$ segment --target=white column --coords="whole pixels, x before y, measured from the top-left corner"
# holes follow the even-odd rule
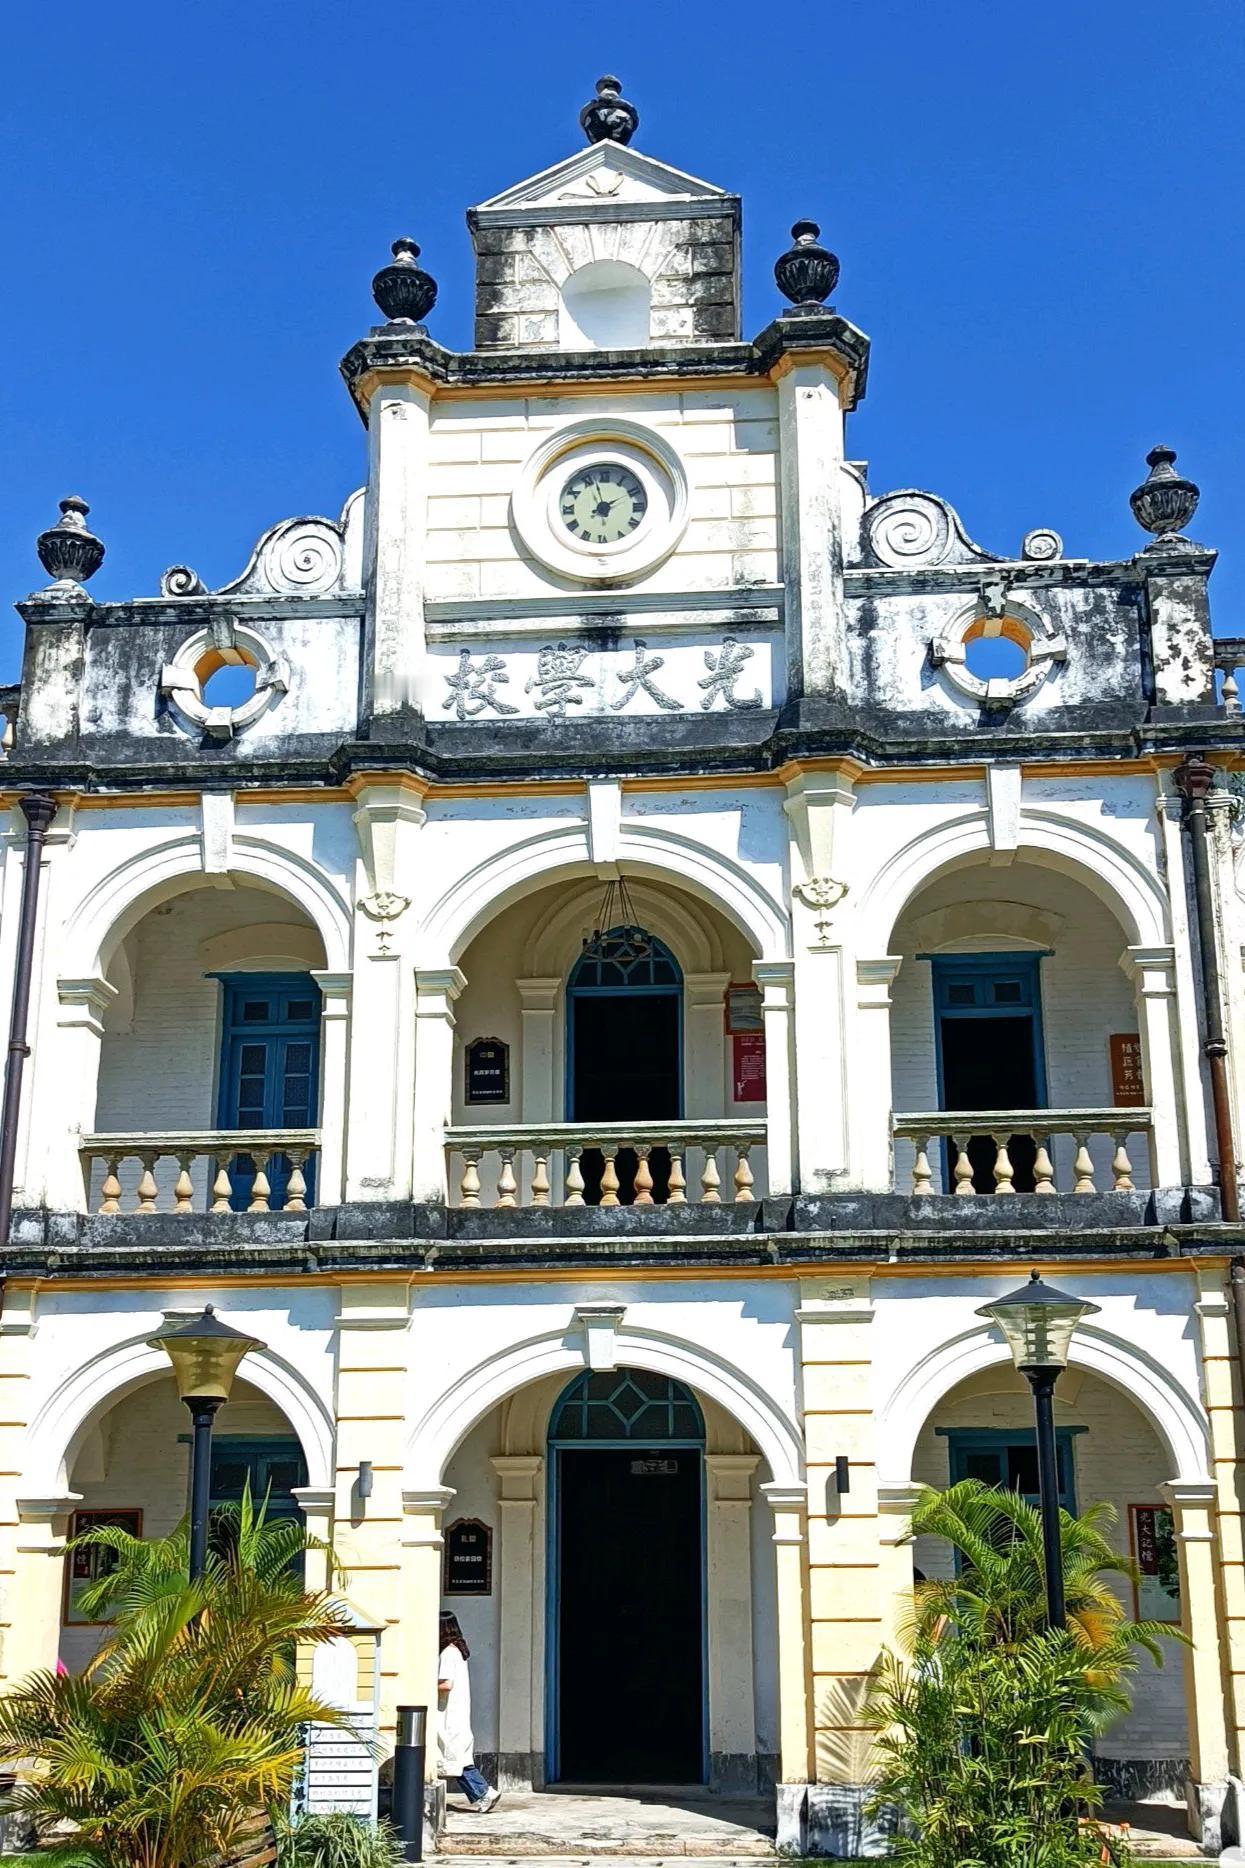
[[[1132,946],[1121,956],[1120,965],[1134,983],[1146,1095],[1152,1111],[1153,1127],[1151,1170],[1153,1186],[1175,1187],[1186,1183],[1189,1154],[1177,1075],[1177,1058],[1175,954],[1172,946]]]
[[[1189,1726],[1191,1827],[1199,1840],[1204,1839],[1209,1820],[1218,1847],[1217,1817],[1223,1801],[1229,1767],[1224,1681],[1225,1659],[1221,1643],[1221,1600],[1216,1585],[1216,1488],[1212,1479],[1171,1481],[1161,1487],[1173,1511],[1182,1601],[1182,1623],[1190,1644],[1182,1650]]]
[[[767,1143],[768,1189],[771,1195],[790,1193],[799,1184],[795,1152],[796,1125],[794,1103],[795,1077],[793,1051],[794,963],[790,961],[753,962],[753,978],[762,989],[762,1009],[765,1031],[767,1094]]]
[[[65,1211],[83,1210],[86,1193],[83,1169],[78,1151],[82,1135],[94,1129],[104,1017],[118,990],[100,975],[77,979],[57,979],[58,1006],[55,1057],[52,1071],[57,1091],[55,1114],[48,1110],[43,1125],[45,1141],[44,1196],[50,1208]]]
[[[708,1478],[707,1551],[709,1666],[710,1775],[713,1788],[743,1794],[755,1794],[757,1741],[754,1684],[751,1542],[751,1483],[760,1459],[754,1454],[705,1454]]]
[[[373,395],[369,408],[369,475],[364,524],[364,562],[367,596],[363,710],[365,717],[383,717],[414,705],[422,708],[425,652],[424,598],[430,410],[429,394],[414,384],[385,384]]]
[[[857,1016],[853,1057],[858,1061],[848,1113],[852,1125],[851,1184],[870,1191],[891,1192],[893,1179],[890,990],[901,964],[902,955],[857,959]]]
[[[533,977],[515,981],[521,1004],[520,1121],[525,1124],[559,1121],[560,1098],[556,1082],[556,1008],[563,981],[556,977]]]
[[[728,1043],[725,1032],[724,997],[731,976],[723,971],[684,974],[685,1016],[685,1060],[684,1115],[695,1120],[722,1117],[727,1113]]]
[[[796,362],[785,369],[778,381],[781,499],[780,503],[789,693],[823,696],[842,684],[845,650],[842,523],[839,485],[843,455],[843,419],[837,383],[823,362]]]
[[[401,1544],[401,1619],[397,1631],[400,1639],[395,1704],[425,1705],[428,1709],[427,1779],[434,1782],[437,1774],[437,1706],[438,1618],[441,1601],[444,1515],[455,1495],[453,1488],[438,1487],[422,1491],[404,1490]]]
[[[59,1646],[65,1567],[64,1560],[72,1511],[82,1495],[69,1493],[47,1498],[18,1498],[18,1524],[15,1542],[15,1562],[5,1656],[6,1677],[14,1685],[34,1671],[55,1668]]]
[[[787,784],[784,808],[790,827],[791,914],[798,1014],[795,1032],[797,1143],[801,1191],[811,1194],[831,1191],[840,1181],[848,1164],[843,988],[844,952],[839,927],[848,920],[841,906],[848,889],[840,878],[846,873],[858,767],[846,761],[837,770],[798,774]]]
[[[325,1591],[331,1586],[330,1555],[333,1535],[335,1487],[302,1486],[293,1488],[291,1494],[304,1513],[306,1532],[326,1549],[307,1549],[304,1558],[304,1586],[311,1591]]]
[[[499,1597],[498,1692],[498,1783],[503,1788],[531,1788],[534,1744],[532,1705],[537,1676],[543,1681],[543,1663],[537,1652],[535,1634],[535,1528],[539,1487],[544,1462],[540,1455],[498,1455],[490,1461],[499,1480],[499,1546],[495,1582]]]
[[[455,1023],[453,1005],[466,983],[466,977],[458,967],[416,970],[416,1010],[413,1139],[413,1197],[416,1201],[445,1202],[447,1195],[444,1130],[451,1121]]]
[[[760,1487],[773,1511],[777,1582],[777,1622],[779,1706],[779,1780],[782,1785],[806,1786],[810,1781],[811,1693],[811,1657],[806,1570],[807,1486],[768,1482]]]
[[[320,986],[322,1007],[320,1072],[321,1082],[319,1123],[322,1139],[317,1169],[316,1205],[335,1206],[343,1200],[348,1100],[349,1028],[353,974],[313,969],[312,976]]]

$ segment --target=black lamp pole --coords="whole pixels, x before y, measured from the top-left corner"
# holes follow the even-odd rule
[[[1100,1308],[1045,1284],[1034,1269],[1028,1284],[981,1307],[976,1313],[999,1326],[1019,1372],[1025,1376],[1033,1392],[1048,1626],[1062,1630],[1066,1621],[1057,1458],[1052,1400],[1058,1375],[1068,1362],[1073,1332],[1080,1321]]]
[[[188,1575],[191,1585],[201,1579],[206,1571],[211,1487],[211,1448],[214,1418],[222,1402],[216,1398],[185,1397],[185,1403],[190,1413],[193,1427],[189,1555]]]

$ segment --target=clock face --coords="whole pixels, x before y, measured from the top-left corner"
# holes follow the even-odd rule
[[[646,513],[648,502],[646,491],[639,477],[627,465],[611,462],[581,468],[567,480],[560,495],[559,506],[563,522],[572,537],[585,544],[608,545],[630,537],[640,525]]]

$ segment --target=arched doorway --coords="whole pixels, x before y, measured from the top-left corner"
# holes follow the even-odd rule
[[[641,1369],[582,1372],[565,1388],[550,1417],[549,1437],[548,1780],[589,1784],[700,1784],[707,1778],[705,1643],[704,1420],[699,1404],[682,1382]]]
[[[614,926],[592,936],[571,971],[567,986],[567,1118],[577,1123],[657,1122],[682,1116],[682,970],[670,949],[658,938],[631,924]],[[603,1161],[595,1149],[582,1157],[586,1201],[599,1201]],[[627,1148],[617,1158],[620,1203],[634,1199],[635,1153]],[[667,1150],[656,1148],[650,1158],[655,1200],[665,1199],[670,1164]]]

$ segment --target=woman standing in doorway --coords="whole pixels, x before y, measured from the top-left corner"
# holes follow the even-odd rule
[[[456,1616],[450,1612],[442,1612],[440,1617],[438,1679],[438,1735],[440,1770],[447,1779],[456,1778],[472,1809],[480,1814],[492,1809],[500,1799],[500,1790],[490,1786],[475,1765],[468,1661],[470,1653]]]

